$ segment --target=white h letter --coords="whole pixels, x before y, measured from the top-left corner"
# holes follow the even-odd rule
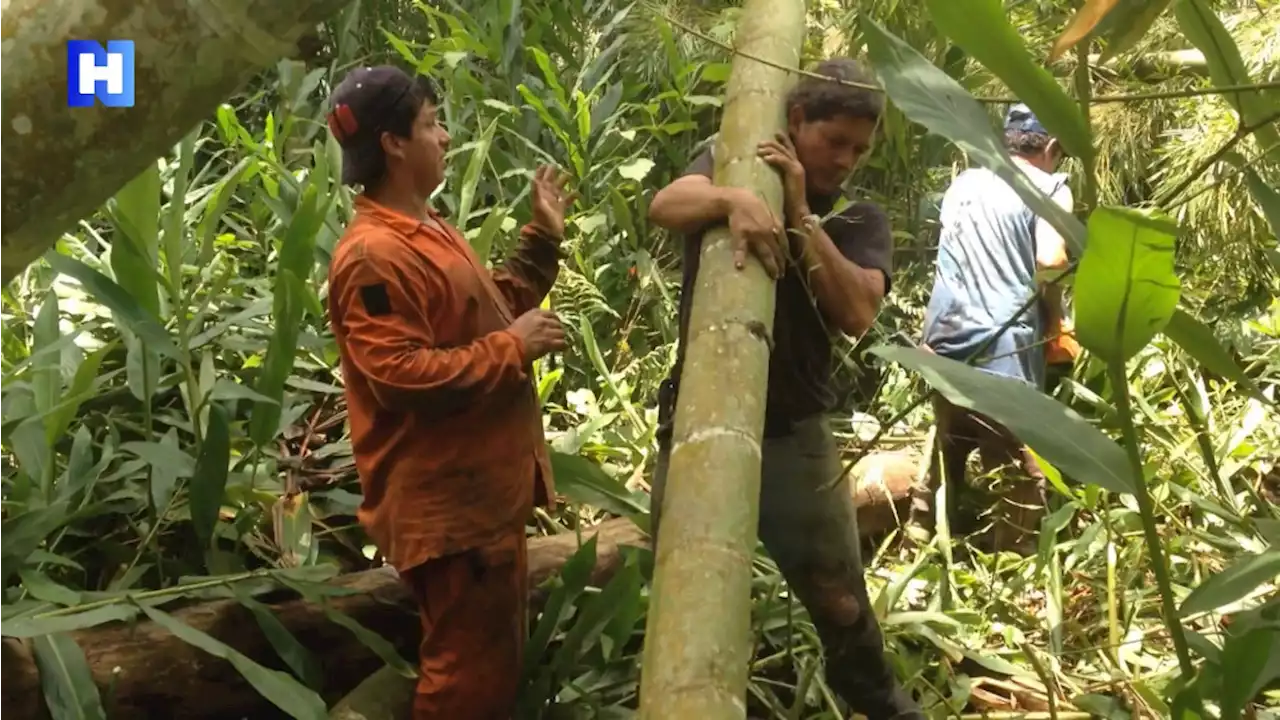
[[[86,95],[95,94],[97,82],[104,81],[107,85],[107,92],[114,95],[123,92],[123,66],[124,56],[118,53],[107,53],[107,64],[103,66],[96,66],[94,54],[84,53],[79,56],[79,89],[81,94]]]

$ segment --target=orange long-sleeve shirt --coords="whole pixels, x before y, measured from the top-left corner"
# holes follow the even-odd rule
[[[554,489],[536,392],[531,383],[521,341],[508,329],[515,317],[540,305],[559,273],[557,245],[529,225],[522,229],[519,247],[504,266],[489,272],[460,233],[432,212],[439,229],[358,196],[355,217],[334,250],[329,279],[330,323],[339,345],[355,460],[364,495],[357,516],[390,565],[402,571],[431,559],[482,545],[525,522],[535,502],[553,503]]]

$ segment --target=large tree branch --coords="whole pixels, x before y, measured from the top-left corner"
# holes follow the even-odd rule
[[[4,42],[0,62],[5,69],[0,84],[5,119],[0,135],[5,150],[0,161],[3,185],[0,224],[0,263],[6,283],[162,154],[258,72],[293,51],[299,38],[344,6],[349,0],[9,0],[3,7]],[[135,105],[129,108],[67,107],[67,46],[67,39],[132,40],[135,46]]]

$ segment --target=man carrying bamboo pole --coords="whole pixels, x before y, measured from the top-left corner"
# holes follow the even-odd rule
[[[823,489],[843,473],[839,453],[824,416],[835,400],[829,385],[833,330],[857,336],[869,329],[891,284],[892,242],[888,217],[875,205],[861,201],[833,214],[843,184],[870,147],[884,107],[883,95],[872,89],[873,77],[851,58],[821,62],[815,72],[844,83],[805,76],[786,99],[788,132],[759,145],[758,156],[783,174],[785,219],[775,218],[766,203],[751,191],[712,184],[714,162],[710,149],[698,156],[682,176],[660,191],[649,206],[652,221],[684,237],[679,351],[675,369],[660,393],[659,450],[652,491],[652,537],[657,538],[671,445],[674,408],[703,236],[710,227],[727,223],[736,241],[736,262],[741,268],[747,252],[753,253],[778,282],[762,449],[759,536],[812,618],[824,644],[828,683],[847,703],[873,720],[924,718],[918,707],[899,685],[884,655],[883,638],[867,595],[860,554],[854,502],[845,482]]]

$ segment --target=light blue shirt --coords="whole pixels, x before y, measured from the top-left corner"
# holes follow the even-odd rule
[[[1036,216],[1008,184],[986,168],[971,168],[958,175],[943,197],[940,214],[941,230],[934,283],[924,322],[924,343],[940,355],[964,362],[996,333],[1036,292]],[[1033,304],[973,364],[988,372],[1017,378],[1039,388],[1044,386],[1045,369],[1043,318],[1038,304]],[[1040,190],[1050,197],[1068,192],[1065,174],[1049,174],[1024,162],[1017,163]]]

